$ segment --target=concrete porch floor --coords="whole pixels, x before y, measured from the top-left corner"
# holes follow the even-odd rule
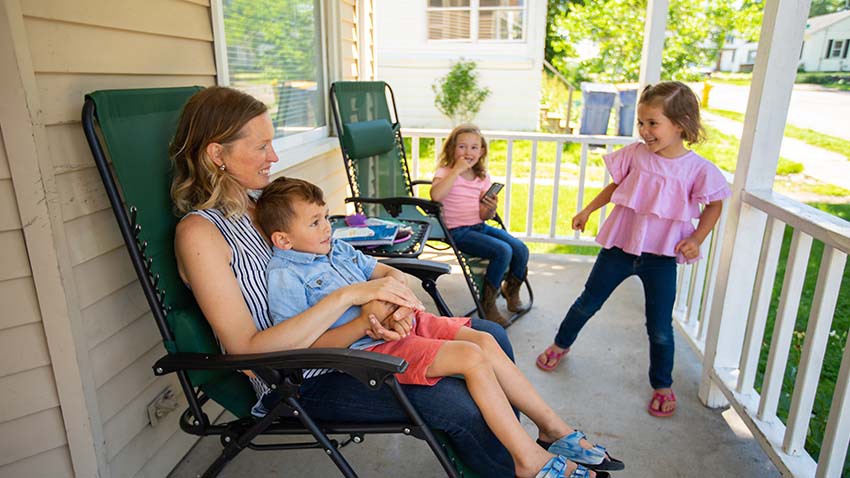
[[[778,477],[779,473],[732,409],[708,409],[699,402],[697,395],[701,366],[691,348],[677,335],[674,387],[678,400],[678,410],[673,418],[661,419],[650,416],[645,409],[651,393],[647,378],[648,348],[643,321],[643,296],[640,282],[634,277],[619,287],[596,317],[588,323],[569,355],[554,373],[544,373],[534,366],[535,357],[549,344],[565,312],[580,292],[595,257],[532,254],[529,268],[530,278],[536,296],[533,310],[508,329],[518,363],[546,400],[571,426],[583,430],[591,439],[605,445],[613,455],[626,462],[626,470],[612,475],[616,477],[705,477],[709,476]],[[364,443],[343,448],[343,453],[361,477],[415,476],[424,478],[444,476],[439,465],[424,442],[407,436],[366,436]],[[319,450],[264,452],[245,450],[225,468],[222,477],[323,477],[340,476],[331,461]],[[218,438],[203,438],[169,476],[175,477],[197,477],[221,450]],[[470,307],[468,293],[459,272],[440,280],[440,289],[451,308],[458,314]],[[523,424],[530,435],[536,437],[535,425],[523,417]],[[426,254],[423,258],[448,261],[447,255]]]

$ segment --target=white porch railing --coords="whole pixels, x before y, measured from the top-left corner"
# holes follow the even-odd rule
[[[850,338],[845,346],[818,462],[807,453],[804,447],[847,256],[850,251],[850,224],[832,216],[780,195],[771,193],[744,193],[743,206],[766,216],[765,229],[752,232],[755,241],[763,234],[755,285],[750,297],[746,328],[738,367],[717,367],[713,364],[705,364],[713,379],[783,474],[802,477],[840,477],[850,438]],[[557,224],[559,195],[565,187],[577,185],[577,211],[590,199],[584,194],[588,186],[606,186],[610,180],[606,171],[601,182],[587,180],[589,145],[604,145],[607,151],[635,140],[627,137],[561,135],[492,131],[484,131],[487,140],[506,140],[505,178],[493,177],[505,183],[504,206],[500,212],[509,230],[511,222],[512,183],[528,183],[525,231],[511,231],[525,241],[594,246],[593,237],[577,233],[557,234]],[[709,238],[703,245],[703,260],[692,266],[680,266],[674,322],[697,354],[702,358],[708,334],[718,269],[721,259],[719,251],[727,215],[741,213],[724,208],[723,215]],[[777,410],[813,238],[824,243],[824,249],[786,424],[778,417]],[[761,392],[757,392],[754,385],[786,225],[794,229],[774,326]],[[412,178],[429,178],[434,171],[420,171],[420,138],[434,138],[434,156],[438,155],[442,141],[450,131],[439,129],[403,129],[404,138],[412,138],[410,156]],[[535,187],[540,184],[553,185],[547,233],[533,229]],[[515,178],[511,171],[516,165],[513,157],[515,141],[531,141],[528,177]],[[573,177],[565,178],[562,172],[562,149],[566,143],[581,143],[580,161]],[[538,175],[540,143],[555,143],[554,171]],[[603,207],[599,223],[604,222],[606,211]]]
[[[578,212],[587,198],[585,192],[588,185],[604,187],[611,181],[606,170],[601,182],[592,183],[587,179],[588,161],[591,145],[602,145],[609,153],[615,146],[628,144],[636,140],[631,137],[580,135],[559,135],[553,134],[498,131],[483,131],[482,133],[490,143],[499,140],[506,141],[506,162],[505,177],[493,175],[493,180],[504,183],[504,208],[500,209],[500,214],[507,228],[511,230],[511,204],[514,199],[512,185],[519,183],[528,184],[528,191],[525,223],[526,227],[524,231],[512,231],[518,237],[526,241],[590,246],[594,245],[593,236],[583,236],[577,231],[572,231],[568,234],[558,234],[556,226],[558,214],[560,194],[563,188],[577,185],[577,210],[570,213]],[[433,155],[435,165],[443,142],[450,131],[445,129],[411,129],[405,128],[401,131],[404,137],[412,139],[410,152],[411,176],[415,179],[427,179],[433,176],[433,170],[421,170],[420,138],[434,139]],[[538,184],[547,184],[552,186],[552,198],[548,211],[550,219],[546,232],[535,231],[533,227],[535,189]],[[578,178],[564,178],[562,172],[562,154],[564,145],[570,143],[581,144]],[[516,163],[514,159],[514,145],[516,141],[528,141],[532,145],[529,160],[530,172],[527,177],[513,177],[512,170]],[[541,157],[539,145],[545,143],[554,144],[554,156],[553,160],[554,170],[551,175],[537,173]],[[603,224],[606,214],[606,208],[602,208],[599,225]]]

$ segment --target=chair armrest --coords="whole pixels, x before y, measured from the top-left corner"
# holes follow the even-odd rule
[[[398,216],[401,212],[401,207],[407,205],[419,207],[429,215],[437,216],[441,214],[442,204],[437,202],[420,198],[410,197],[376,198],[358,197],[350,197],[345,199],[346,203],[380,204],[394,217]]]
[[[157,361],[153,367],[155,375],[162,375],[182,370],[252,370],[267,381],[276,382],[270,377],[280,377],[279,371],[290,371],[304,369],[334,369],[349,374],[372,388],[378,388],[389,375],[406,371],[407,364],[404,360],[393,356],[361,350],[334,348],[318,348],[314,349],[301,349],[261,354],[222,354],[180,353],[168,354]]]
[[[432,180],[423,180],[419,179],[421,180],[413,180],[411,181],[411,185],[414,186],[426,184],[428,185],[432,184]]]
[[[446,274],[450,274],[451,270],[450,266],[445,263],[417,259],[399,258],[392,258],[390,259],[382,259],[380,262],[400,270],[406,273],[414,276],[422,280],[430,280],[434,281],[441,276]]]

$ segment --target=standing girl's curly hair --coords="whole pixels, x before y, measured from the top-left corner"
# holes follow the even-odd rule
[[[482,153],[477,163],[471,168],[476,177],[483,179],[486,175],[487,170],[486,165],[486,160],[488,151],[487,142],[478,127],[472,124],[461,124],[454,128],[443,144],[439,157],[439,166],[451,168],[455,163],[454,152],[458,139],[461,134],[469,133],[477,135],[480,139]]]

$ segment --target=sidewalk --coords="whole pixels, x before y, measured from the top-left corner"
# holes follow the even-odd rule
[[[804,168],[803,174],[807,175],[825,183],[842,187],[850,190],[850,161],[844,156],[818,147],[812,146],[800,140],[784,137],[780,152],[781,156],[803,164]],[[744,125],[736,121],[706,112],[702,112],[705,122],[726,134],[733,135],[740,139]]]

